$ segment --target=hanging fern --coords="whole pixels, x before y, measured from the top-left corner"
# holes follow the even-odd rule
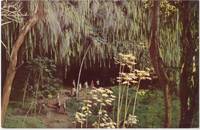
[[[85,68],[99,62],[99,66],[104,67],[102,66],[109,67],[105,63],[105,59],[111,59],[117,56],[118,52],[127,53],[132,53],[136,55],[137,59],[141,59],[141,66],[149,66],[148,51],[148,47],[149,19],[148,20],[149,12],[143,1],[119,1],[121,2],[111,1],[85,0],[87,1],[75,1],[74,3],[70,1],[45,1],[45,18],[37,24],[37,25],[29,34],[25,42],[28,42],[25,48],[30,48],[25,51],[25,56],[27,60],[33,59],[36,55],[43,56],[47,55],[52,58],[57,62],[59,61],[65,63],[68,67],[72,63],[80,64],[87,42],[85,41],[86,37],[91,37],[94,46],[92,46],[90,51],[86,58],[86,62],[83,67]],[[172,65],[177,66],[179,63],[179,55],[180,49],[178,41],[180,27],[177,19],[179,13],[174,11],[171,19],[173,24],[160,23],[162,24],[160,31],[161,42],[160,51],[163,58],[167,65]],[[18,26],[24,24],[22,19],[22,23],[11,23],[2,27],[2,31],[7,33],[3,33],[2,40],[8,48],[8,53],[12,49],[13,38],[16,34],[12,32],[17,32],[19,28],[13,28],[13,26]],[[35,7],[35,1],[26,2],[28,15],[32,14]],[[141,58],[141,54],[143,54],[143,58]]]

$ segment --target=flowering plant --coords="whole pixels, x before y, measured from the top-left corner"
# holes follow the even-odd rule
[[[112,91],[108,89],[103,88],[99,87],[101,88],[96,88],[92,90],[89,91],[89,98],[91,98],[87,100],[83,100],[83,104],[80,110],[80,112],[76,112],[75,118],[76,122],[81,124],[81,128],[82,128],[84,123],[87,126],[85,126],[87,129],[88,118],[92,117],[91,116],[91,115],[96,116],[96,117],[98,120],[92,123],[93,126],[99,128],[115,128],[116,124],[117,123],[113,122],[112,118],[110,118],[106,110],[105,111],[106,106],[112,105],[112,103],[115,99],[116,97],[114,96]],[[98,113],[95,113],[95,109],[99,110],[98,111]]]

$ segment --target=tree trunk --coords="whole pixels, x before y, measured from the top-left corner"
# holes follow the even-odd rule
[[[180,93],[181,111],[181,115],[179,127],[183,128],[187,128],[191,127],[194,113],[196,106],[198,103],[196,100],[198,96],[198,87],[196,83],[193,82],[197,82],[199,81],[194,81],[192,80],[197,80],[199,79],[194,79],[195,75],[198,72],[193,72],[194,68],[193,63],[194,65],[194,57],[197,58],[199,57],[197,56],[195,56],[195,52],[196,44],[192,38],[191,25],[192,27],[191,20],[191,9],[190,2],[188,1],[184,1],[180,13],[181,11],[181,21],[183,26],[182,35],[182,39],[181,44],[182,48],[181,65],[182,67],[180,77]],[[196,70],[199,68],[195,67],[195,71]]]
[[[41,1],[37,3],[39,4],[38,5],[36,9],[35,13],[27,22],[23,27],[19,34],[19,35],[16,42],[14,44],[11,53],[11,60],[10,60],[6,74],[5,81],[3,87],[2,105],[2,127],[5,120],[6,113],[8,104],[9,104],[9,99],[11,91],[13,81],[15,77],[16,71],[17,60],[18,52],[23,43],[24,39],[26,35],[30,30],[38,21],[40,19],[44,12],[43,11],[43,5]]]
[[[170,89],[168,84],[167,83],[164,87],[164,96],[165,110],[165,118],[164,127],[167,128],[171,127],[171,117],[172,119],[171,114],[171,97],[170,90],[168,89]]]
[[[166,72],[164,68],[164,64],[159,52],[159,3],[160,5],[159,1],[152,1],[153,3],[152,12],[152,16],[150,38],[149,43],[150,41],[150,47],[149,49],[151,61],[155,71],[158,76],[160,84],[161,85],[164,87],[164,93],[165,111],[165,118],[164,127],[171,127],[171,96],[169,90],[169,80]]]

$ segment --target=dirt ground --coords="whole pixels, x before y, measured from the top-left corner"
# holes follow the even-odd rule
[[[48,106],[47,113],[48,114],[42,115],[39,116],[47,128],[74,128],[74,124],[71,122],[73,122],[71,117],[69,116],[69,112],[67,111],[64,113],[66,114],[62,113],[61,113],[52,108],[49,108]],[[60,98],[61,102],[65,102],[66,100],[70,100],[71,98],[72,97],[65,95],[67,94],[63,94],[67,91],[70,91],[68,90],[61,90],[60,94],[61,92]],[[83,89],[82,89],[79,94],[79,99],[83,99],[85,96],[85,92],[87,92]],[[52,99],[53,103],[55,100],[56,99]],[[66,110],[68,110],[67,108]]]

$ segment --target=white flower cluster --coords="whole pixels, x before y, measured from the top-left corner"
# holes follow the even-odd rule
[[[94,128],[95,127],[104,128],[115,128],[116,127],[116,123],[114,122],[113,121],[108,115],[106,110],[100,110],[98,114],[99,114],[101,118],[100,119],[99,125],[97,121],[93,123]]]
[[[136,64],[135,59],[136,61],[136,57],[131,54],[125,54],[119,53],[118,57],[119,55],[118,59],[114,58],[116,62],[116,64],[119,64],[123,66],[127,65],[129,68],[133,68],[131,67]]]
[[[125,124],[128,125],[132,126],[136,124],[137,124],[138,120],[137,121],[137,116],[131,114],[130,113],[126,122],[125,120]]]
[[[149,91],[147,90],[139,90],[138,93],[138,95],[143,96]]]
[[[151,80],[150,74],[150,70],[148,67],[146,71],[142,70],[139,70],[135,69],[134,71],[136,74],[138,78],[143,79],[147,79]]]
[[[147,71],[139,70],[135,69],[135,70],[129,73],[123,73],[125,72],[120,73],[120,75],[121,76],[117,77],[117,82],[121,83],[125,85],[137,84],[138,83],[138,79],[147,79],[151,80],[150,74],[148,70]]]
[[[95,106],[97,106],[99,104],[103,106],[110,105],[112,105],[112,102],[115,100],[116,96],[114,96],[112,91],[108,89],[102,88],[101,87],[90,91],[90,94]]]
[[[151,80],[150,73],[149,74],[150,69],[148,67],[146,71],[139,70],[132,67],[136,64],[135,59],[136,61],[136,57],[131,54],[125,54],[119,53],[119,57],[117,60],[115,57],[115,61],[116,63],[122,65],[120,66],[125,66],[125,65],[130,69],[130,73],[126,73],[122,72],[119,73],[119,77],[117,77],[117,82],[121,83],[122,84],[130,86],[129,85],[137,84],[139,79],[147,79]]]
[[[125,85],[129,85],[138,83],[137,78],[138,80],[138,78],[135,73],[122,73],[124,72],[120,73],[120,75],[121,76],[117,77],[117,82],[121,83]]]
[[[82,113],[78,112],[76,112],[75,118],[77,122],[81,123],[82,125],[86,120],[86,115]]]
[[[81,108],[81,112],[76,112],[75,118],[76,120],[76,122],[83,124],[87,122],[87,120],[91,115],[95,115],[95,111],[93,114],[92,108],[97,107],[97,110],[100,105],[101,107],[98,112],[98,116],[97,114],[99,120],[94,122],[93,125],[94,127],[107,128],[115,128],[116,124],[116,123],[112,121],[112,120],[109,116],[106,110],[104,110],[104,107],[110,105],[112,105],[112,103],[116,98],[116,96],[114,96],[112,91],[108,89],[103,88],[99,87],[101,88],[96,88],[92,90],[89,92],[91,99],[89,100],[83,100],[83,106]]]
[[[76,112],[75,117],[76,121],[82,124],[86,121],[86,117],[87,118],[93,113],[91,112],[92,102],[89,100],[84,100],[83,102],[83,106],[81,108],[81,112]]]

